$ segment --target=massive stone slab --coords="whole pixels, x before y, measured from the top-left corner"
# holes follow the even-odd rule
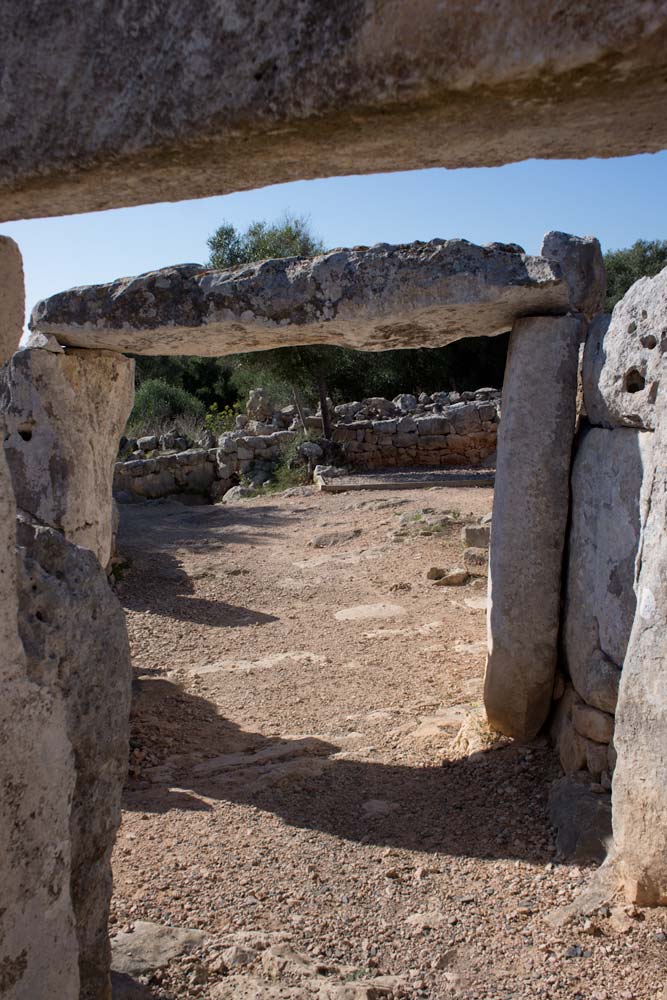
[[[18,581],[20,634],[26,654],[28,679],[35,687],[58,699],[63,710],[54,750],[58,750],[66,739],[71,745],[74,761],[74,788],[57,773],[51,797],[65,803],[68,821],[67,838],[60,843],[57,828],[50,832],[49,854],[63,851],[60,867],[54,866],[59,878],[67,880],[75,922],[76,950],[67,957],[80,976],[80,1000],[110,1000],[110,953],[107,925],[111,888],[111,852],[120,817],[120,799],[128,761],[131,672],[129,648],[123,612],[93,552],[68,542],[60,532],[34,523],[23,515],[18,522]],[[49,818],[40,815],[28,825],[28,835]],[[41,985],[30,996],[70,996],[66,993],[47,993]],[[50,882],[45,878],[43,894],[48,899]],[[52,746],[44,745],[41,752],[48,754]]]
[[[102,565],[106,566],[111,554],[113,469],[119,440],[132,406],[134,362],[115,353],[96,351],[70,351],[57,353],[44,349],[28,349],[16,353],[0,378],[0,408],[4,409],[7,428],[5,451],[10,467],[18,505],[44,523],[63,531],[70,540],[93,551]]]
[[[667,683],[667,394],[664,379],[658,397],[655,415],[654,466],[651,478],[648,512],[642,535],[638,563],[637,609],[626,653],[619,694],[614,741],[618,756],[613,785],[613,821],[615,842],[628,898],[642,905],[667,904]]]
[[[650,482],[653,434],[625,428],[610,430],[589,427],[579,438],[571,478],[572,509],[569,535],[563,635],[566,661],[575,689],[586,702],[605,712],[615,712],[619,681],[635,611],[635,568],[641,528],[647,503],[646,485],[642,494],[642,483]]]
[[[486,713],[493,728],[520,740],[534,737],[546,719],[551,703],[557,656],[562,562],[568,509],[570,457],[575,426],[578,347],[582,322],[573,317],[535,317],[518,320],[512,332],[504,380],[493,513],[493,530],[490,553],[487,626],[488,650],[484,694]]]
[[[87,4],[76,18],[57,0],[22,0],[8,16],[10,27],[1,37],[3,150],[0,160],[0,219],[49,215],[216,194],[307,177],[433,167],[489,166],[530,157],[620,156],[667,147],[666,96],[667,13],[662,0],[591,2],[492,0],[478,0],[472,18],[467,4],[452,0],[407,4],[399,0],[345,0],[334,5],[317,0],[273,0],[212,4],[183,0],[120,7],[112,0]]]
[[[655,426],[655,404],[667,346],[667,267],[654,278],[642,278],[633,285],[615,307],[611,316],[601,316],[592,325],[587,336],[584,355],[583,380],[585,407],[592,424],[607,427],[625,426],[652,430]]]
[[[327,343],[371,350],[439,345],[467,336],[493,335],[508,330],[517,316],[536,313],[563,314],[569,309],[569,290],[558,265],[541,258],[474,245],[464,240],[436,241],[394,246],[382,243],[369,249],[337,250],[312,259],[296,258],[269,260],[224,271],[206,270],[192,263],[98,286],[71,289],[38,303],[32,314],[31,329],[53,334],[62,344],[145,354],[217,355],[299,344]]]

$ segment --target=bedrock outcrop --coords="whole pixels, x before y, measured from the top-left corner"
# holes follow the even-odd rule
[[[33,330],[53,334],[60,343],[81,348],[98,348],[143,354],[218,355],[300,344],[327,343],[369,350],[436,346],[468,336],[494,335],[509,330],[517,317],[535,314],[565,314],[571,307],[569,286],[558,263],[495,247],[480,247],[463,240],[433,240],[428,243],[336,250],[318,257],[269,260],[224,271],[207,270],[196,264],[187,264],[95,286],[74,288],[37,303],[30,322]]]
[[[492,728],[518,739],[531,739],[539,731],[550,710],[557,658],[562,562],[568,513],[570,459],[575,425],[578,350],[582,322],[574,317],[535,317],[518,321],[512,332],[504,380],[493,513],[493,528],[489,572],[488,650],[484,694],[485,710]]]
[[[111,889],[111,853],[120,817],[120,800],[128,759],[131,671],[129,646],[123,612],[93,552],[70,543],[59,531],[35,524],[30,517],[20,514],[17,529],[19,629],[26,657],[27,676],[36,691],[58,703],[61,712],[57,728],[43,735],[42,753],[72,754],[74,782],[68,781],[67,771],[53,773],[52,801],[46,800],[47,809],[27,827],[32,832],[47,822],[54,802],[60,802],[67,811],[67,829],[50,829],[49,855],[60,854],[59,864],[54,864],[54,875],[68,883],[62,897],[72,907],[76,940],[67,942],[71,952],[55,958],[58,969],[66,959],[80,973],[80,1000],[110,1000],[109,970],[110,954],[107,926]],[[43,892],[48,897],[49,881],[44,877]],[[46,996],[40,987],[31,996]],[[52,995],[69,997],[67,990]]]
[[[22,0],[1,37],[3,150],[0,159],[0,219],[52,215],[219,194],[304,178],[433,167],[491,166],[525,158],[615,156],[662,150],[667,146],[666,97],[667,10],[661,0],[591,2],[478,0],[471,18],[469,5],[451,0],[406,4],[400,0],[342,0],[334,5],[317,0],[254,0],[241,4],[203,4],[194,0],[120,6],[111,0],[84,5],[75,19],[58,0]]]
[[[0,377],[0,404],[6,424],[5,452],[9,465],[18,506],[42,523],[59,529],[72,541],[93,551],[103,567],[108,563],[111,551],[112,517],[111,511],[113,471],[118,442],[132,407],[134,362],[116,353],[73,350],[57,353],[47,349],[29,349],[16,352]]]

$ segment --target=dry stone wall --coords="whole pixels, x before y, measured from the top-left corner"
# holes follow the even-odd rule
[[[357,414],[348,408],[356,406],[363,410],[362,404],[346,404],[352,418],[334,425],[333,440],[340,445],[345,462],[352,466],[367,468],[399,466],[476,466],[495,453],[500,411],[500,393],[493,389],[481,389],[474,393],[436,393],[428,397],[428,403],[417,404],[406,413],[395,402],[386,406],[384,419],[356,419]],[[405,408],[405,396],[399,398]]]
[[[495,454],[500,408],[500,392],[489,388],[474,392],[422,394],[421,402],[405,393],[393,402],[380,398],[339,405],[333,409],[332,435],[343,465],[364,469],[398,466],[476,466]],[[176,449],[177,439],[171,434],[137,439],[130,459],[115,463],[113,494],[119,502],[157,498],[178,494],[200,494],[213,501],[221,499],[243,476],[258,485],[270,479],[272,467],[299,439],[303,426],[292,406],[276,412],[269,406],[260,412],[263,420],[240,419],[241,428],[218,436],[216,447]],[[322,432],[321,416],[305,416],[307,430]],[[305,450],[312,448],[316,459],[323,453],[320,446],[314,442],[301,446]],[[380,418],[355,419],[365,413],[383,414]],[[265,396],[262,390],[253,390],[254,394]]]

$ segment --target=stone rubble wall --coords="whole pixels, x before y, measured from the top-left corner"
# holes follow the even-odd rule
[[[396,466],[476,466],[495,453],[500,412],[500,393],[493,390],[481,390],[482,398],[445,405],[437,412],[408,414],[382,420],[354,420],[333,427],[333,440],[341,445],[345,462],[350,465],[367,469]]]
[[[402,413],[396,402],[380,399],[340,405],[334,409],[333,441],[340,446],[343,464],[366,469],[391,466],[477,466],[495,452],[501,394],[495,389],[483,389],[473,393],[435,393],[419,402],[412,397],[396,397],[405,405],[405,398],[414,401],[413,413]],[[158,498],[181,493],[200,494],[214,501],[219,499],[243,476],[269,479],[271,466],[296,441],[303,426],[294,413],[294,406],[274,413],[257,405],[249,411],[265,418],[250,420],[241,416],[238,430],[218,436],[216,447],[203,447],[153,454],[177,442],[171,435],[141,439],[136,443],[148,449],[147,455],[140,446],[134,453],[147,456],[116,463],[113,488],[119,502]],[[356,413],[380,411],[395,415],[384,419],[353,419]],[[306,429],[322,432],[321,416],[305,415]],[[275,429],[286,422],[299,429]]]

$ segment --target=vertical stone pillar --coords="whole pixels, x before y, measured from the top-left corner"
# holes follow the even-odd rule
[[[50,338],[41,337],[45,346],[21,350],[13,356],[0,382],[0,404],[4,410],[7,427],[5,450],[10,466],[18,506],[42,523],[60,530],[69,540],[94,552],[103,568],[110,560],[112,535],[112,494],[113,468],[120,438],[132,407],[134,391],[134,361],[118,353],[99,350],[62,349]]]
[[[503,391],[489,568],[488,651],[484,693],[485,707],[491,727],[520,740],[533,738],[545,721],[550,707],[557,657],[562,562],[569,501],[569,473],[575,422],[578,354],[582,321],[575,317],[530,317],[517,320],[512,331]]]
[[[16,559],[16,505],[4,450],[0,448],[0,674],[2,689],[0,709],[0,882],[2,886],[0,910],[0,993],[5,1000],[35,1000],[38,996],[77,1000],[79,992],[78,953],[70,888],[71,852],[69,834],[70,802],[74,785],[73,757],[66,733],[64,704],[60,692],[30,679],[19,634]],[[0,237],[0,363],[5,363],[19,344],[24,318],[23,266],[17,245],[7,237]],[[0,412],[0,433],[5,436],[4,415]]]
[[[108,586],[104,570],[110,555],[112,532],[112,477],[118,442],[132,405],[134,362],[117,353],[94,350],[63,350],[52,338],[33,335],[30,347],[13,354],[0,379],[0,400],[6,423],[4,454],[8,460],[19,517],[18,554],[19,633],[23,643],[28,677],[59,703],[58,736],[67,747],[72,780],[65,799],[67,866],[64,870],[75,940],[70,960],[79,1000],[110,1000],[110,953],[107,926],[111,887],[110,856],[120,818],[120,798],[127,767],[131,675],[129,649],[122,609]],[[61,796],[57,780],[51,794]]]
[[[614,737],[617,759],[612,788],[613,826],[616,852],[627,898],[641,905],[667,904],[667,388],[667,365],[663,359],[655,416],[654,467],[649,497],[648,513],[642,534],[638,556],[637,606],[621,676]]]

